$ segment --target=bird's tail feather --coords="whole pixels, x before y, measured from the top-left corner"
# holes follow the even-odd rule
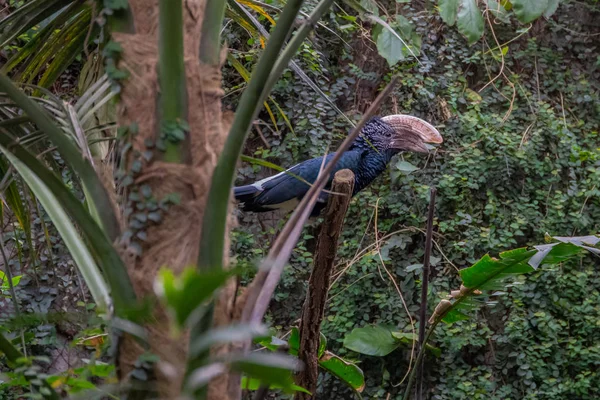
[[[260,191],[253,185],[246,185],[244,186],[234,187],[234,195],[235,199],[241,202],[246,202],[250,200],[255,197],[256,193]]]

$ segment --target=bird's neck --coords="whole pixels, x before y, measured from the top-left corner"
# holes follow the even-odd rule
[[[378,153],[371,149],[362,159],[361,165],[357,168],[355,182],[354,195],[367,186],[382,173],[387,169],[387,165],[391,159],[397,152],[392,150],[382,151]]]

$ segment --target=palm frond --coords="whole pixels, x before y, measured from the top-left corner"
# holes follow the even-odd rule
[[[320,88],[302,69],[294,60],[290,60],[289,66],[298,76],[301,80],[326,101],[331,108],[348,122],[351,126],[355,126],[354,122],[341,111],[336,105]],[[228,0],[228,3],[233,11],[241,18],[245,20],[250,24],[255,27],[262,37],[269,38],[269,34],[259,21],[246,9],[244,5],[233,0]]]
[[[18,81],[31,83],[39,77],[38,85],[45,88],[50,87],[56,80],[72,63],[83,50],[86,43],[86,38],[93,39],[99,32],[98,26],[92,22],[93,9],[91,3],[81,0],[34,0],[23,5],[0,21],[0,42],[3,47],[13,42],[27,32],[33,34],[25,44],[12,55],[2,68],[2,72],[12,74]]]
[[[112,304],[109,289],[87,245],[70,219],[62,204],[43,181],[35,174],[22,162],[3,146],[0,146],[0,150],[7,158],[15,168],[21,177],[25,180],[40,202],[53,222],[64,241],[72,257],[83,277],[99,309],[105,312],[111,310]]]

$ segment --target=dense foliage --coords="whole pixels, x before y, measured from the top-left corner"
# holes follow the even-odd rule
[[[418,4],[397,6],[398,12],[411,21],[422,39],[420,65],[411,60],[388,69],[365,33],[349,26],[343,13],[331,13],[327,22],[342,38],[321,31],[299,62],[349,114],[361,106],[365,95],[383,83],[391,74],[401,72],[402,85],[381,113],[404,112],[426,118],[439,127],[446,142],[432,157],[409,155],[400,158],[390,174],[359,195],[351,204],[340,248],[339,277],[333,286],[323,330],[335,352],[353,356],[341,346],[344,336],[354,328],[380,322],[411,333],[410,322],[400,298],[384,268],[392,273],[413,316],[417,314],[428,190],[431,184],[438,188],[433,287],[429,296],[432,304],[457,284],[457,269],[468,266],[484,254],[542,242],[546,232],[557,235],[598,233],[600,181],[598,85],[598,37],[593,35],[593,18],[599,16],[594,4],[564,3],[552,20],[540,20],[520,35],[518,23],[493,25],[499,43],[510,43],[497,47],[487,25],[487,44],[470,47],[460,34],[444,25],[433,12],[424,13]],[[426,366],[428,385],[434,399],[488,398],[561,399],[567,398],[592,399],[599,396],[600,335],[596,321],[600,318],[598,259],[587,258],[527,276],[498,299],[496,307],[484,307],[474,320],[461,322],[439,331],[433,342],[442,349],[440,359],[428,358]],[[328,144],[337,142],[349,127],[316,95],[291,73],[279,85],[275,98],[283,104],[296,132],[289,132],[283,120],[253,138],[246,152],[284,166],[324,152]],[[313,240],[310,229],[297,249],[271,310],[273,321],[284,334],[298,318],[310,264]],[[410,346],[381,359],[355,355],[366,374],[367,386],[364,395],[369,398],[394,398],[409,363]],[[236,233],[235,251],[240,263],[249,263],[268,246],[270,234],[265,235],[253,216],[243,216],[243,223]],[[322,392],[324,399],[351,396],[340,383],[324,375]],[[244,166],[239,182],[245,182],[272,172],[259,167]],[[276,226],[277,217],[259,216],[263,227]]]
[[[458,0],[377,2],[366,0],[337,3],[317,26],[267,101],[246,145],[244,154],[285,167],[334,149],[392,76],[399,75],[402,81],[379,114],[404,113],[420,116],[438,126],[445,142],[429,156],[405,154],[393,161],[389,172],[352,201],[338,251],[339,259],[322,328],[328,351],[358,362],[366,377],[363,398],[401,399],[407,371],[414,360],[410,344],[418,312],[429,187],[438,188],[429,308],[460,285],[458,270],[470,266],[485,254],[543,243],[546,237],[598,234],[600,215],[600,101],[600,40],[596,22],[600,16],[597,0],[527,1]],[[595,399],[600,397],[600,280],[597,257],[587,256],[523,276],[476,311],[474,318],[437,328],[426,359],[425,376],[429,399]],[[0,329],[37,361],[0,377],[0,398],[11,398],[15,385],[26,392],[31,384],[25,377],[48,372],[50,384],[65,395],[95,388],[95,383],[114,383],[111,339],[63,242],[50,220],[21,179],[2,181],[6,207],[2,207],[3,262],[15,276],[1,275]],[[33,70],[15,77],[45,86],[68,101],[78,97],[73,82],[79,75],[84,90],[101,71],[97,41],[91,59],[82,54],[84,36],[104,33],[87,29],[91,11],[89,3],[52,1],[53,17],[69,12],[63,5],[75,4],[77,17],[55,20],[42,32],[55,47],[70,26],[78,32],[61,59],[48,52],[32,52],[36,28],[23,33],[0,53],[3,62],[24,53],[27,58],[14,72],[49,64],[41,81]],[[272,302],[268,319],[297,352],[297,326],[313,255],[317,221],[304,232]],[[231,7],[223,33],[230,52],[223,73],[224,104],[234,111],[265,43],[253,22]],[[232,235],[232,255],[248,282],[285,220],[283,215],[238,214],[240,223]],[[353,329],[373,325],[388,326],[403,338],[401,345],[382,358],[362,355],[344,347],[344,340]],[[353,392],[333,375],[322,373],[318,395],[323,398],[353,398]],[[240,2],[269,30],[283,2]],[[161,278],[173,288],[169,301],[190,308],[189,293],[197,294],[196,286],[175,290],[177,279],[166,273]],[[275,172],[256,163],[242,163],[236,183],[246,183]],[[46,161],[62,174],[63,181],[83,199],[79,184],[56,152]],[[317,1],[306,1],[303,10],[310,13]],[[139,361],[141,374],[154,358]],[[9,165],[1,164],[0,171],[8,177]],[[10,1],[9,12],[22,3]],[[111,118],[94,121],[100,126]],[[104,2],[116,6],[124,2]]]

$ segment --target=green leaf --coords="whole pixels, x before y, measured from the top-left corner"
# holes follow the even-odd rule
[[[327,345],[327,340],[325,336],[321,331],[320,333],[320,340],[319,344],[317,357],[319,358],[323,357],[322,356],[325,352]]]
[[[15,287],[20,283],[22,276],[23,275],[17,275],[19,276],[14,276],[11,281],[12,281],[12,286]]]
[[[391,25],[380,18],[375,16],[370,16],[371,19],[378,23],[373,32],[373,36],[376,41],[378,51],[381,56],[385,58],[389,66],[393,66],[400,61],[404,61],[411,55],[416,57],[420,54],[421,38],[416,32],[411,22],[401,15],[397,15],[395,22]]]
[[[89,288],[92,295],[99,308],[103,310],[109,310],[112,303],[108,288],[94,258],[90,252],[87,243],[82,239],[65,210],[63,205],[52,192],[45,183],[14,155],[4,147],[0,145],[0,149],[32,190],[41,204],[47,212],[64,241]]]
[[[393,338],[391,330],[377,325],[373,325],[365,327],[353,329],[344,339],[343,346],[358,353],[374,356],[385,356],[398,348],[401,342]]]
[[[490,286],[495,282],[505,278],[510,275],[526,273],[534,270],[534,268],[523,261],[528,260],[537,252],[534,250],[520,252],[508,258],[494,259],[487,255],[483,256],[477,263],[470,267],[460,271],[460,275],[463,281],[463,285],[468,288],[484,290],[486,286]]]
[[[495,18],[500,20],[503,22],[507,23],[509,22],[508,13],[506,9],[499,3],[495,0],[486,0],[488,10],[491,12],[494,17]]]
[[[360,0],[360,5],[366,10],[374,15],[378,16],[379,14],[379,9],[376,2],[373,0]]]
[[[237,324],[239,325],[232,325],[221,328],[212,329],[198,338],[193,338],[190,345],[189,353],[191,357],[195,357],[203,351],[208,349],[215,344],[237,342],[246,340],[250,340],[256,337],[266,335],[269,331],[262,325]]]
[[[406,174],[409,174],[414,171],[419,170],[419,168],[410,163],[406,161],[401,160],[396,163],[395,168],[399,171]]]
[[[363,371],[355,364],[345,360],[334,354],[328,351],[327,350],[319,360],[319,366],[325,370],[338,378],[349,386],[354,390],[360,393],[364,390],[365,384]]]
[[[499,253],[500,259],[494,259],[487,254],[471,267],[461,270],[460,273],[464,287],[451,296],[455,299],[453,303],[448,300],[443,300],[438,307],[442,306],[442,302],[446,303],[442,311],[437,311],[433,318],[438,318],[442,315],[442,321],[449,324],[461,320],[468,319],[467,315],[462,312],[478,308],[486,302],[475,296],[474,290],[503,290],[506,285],[506,278],[516,275],[533,271],[543,264],[550,264],[562,262],[581,253],[586,250],[600,256],[600,249],[595,247],[600,241],[600,237],[593,235],[578,237],[553,237],[560,242],[536,246],[531,250],[520,248]]]
[[[548,0],[548,5],[546,9],[543,14],[545,18],[549,18],[555,13],[558,8],[560,1],[561,0]]]
[[[483,34],[484,30],[484,22],[482,14],[477,5],[476,0],[460,0],[459,10],[457,16],[457,27],[460,33],[464,35],[467,39],[469,44],[472,44],[479,40]]]
[[[4,197],[7,204],[10,207],[23,231],[30,235],[31,232],[29,215],[26,211],[24,205],[25,200],[21,196],[15,179],[11,179],[10,183],[4,188]],[[4,159],[0,159],[0,174],[4,177],[9,170],[7,165],[5,163]]]
[[[241,388],[248,390],[258,390],[261,385],[261,381],[257,379],[243,376],[241,380]],[[302,392],[310,395],[311,393],[307,390],[301,387],[296,385],[292,385],[292,391]],[[274,384],[271,384],[268,388],[272,390],[275,389],[282,389],[282,386]]]
[[[264,347],[272,351],[277,351],[281,346],[286,345],[289,347],[288,342],[285,341],[275,336],[269,336],[271,337],[261,338],[255,338],[255,342]]]
[[[299,371],[301,366],[298,360],[293,357],[276,353],[252,353],[231,359],[229,363],[232,369],[245,374],[260,381],[263,385],[277,385],[286,391],[293,392],[295,387],[293,379],[292,371]]]
[[[450,26],[452,26],[456,23],[459,1],[460,0],[439,0],[438,10],[439,9],[440,16],[444,22]]]
[[[549,7],[548,0],[512,0],[513,9],[518,20],[523,23],[529,23],[533,21],[542,15]]]
[[[461,312],[456,309],[452,309],[444,316],[445,317],[441,320],[449,325],[462,320],[467,320],[471,317]]]
[[[292,327],[291,333],[289,339],[288,338],[289,354],[292,355],[296,356],[298,355],[300,339],[299,333],[299,329],[296,327]]]
[[[187,267],[177,278],[174,274],[173,271],[167,268],[163,268],[159,273],[156,288],[158,295],[164,299],[166,303],[173,313],[175,321],[180,329],[185,327],[193,313],[208,300],[213,297],[214,293],[232,276],[239,272],[237,269],[225,270],[219,268],[215,268],[211,270],[198,271],[195,267]]]

